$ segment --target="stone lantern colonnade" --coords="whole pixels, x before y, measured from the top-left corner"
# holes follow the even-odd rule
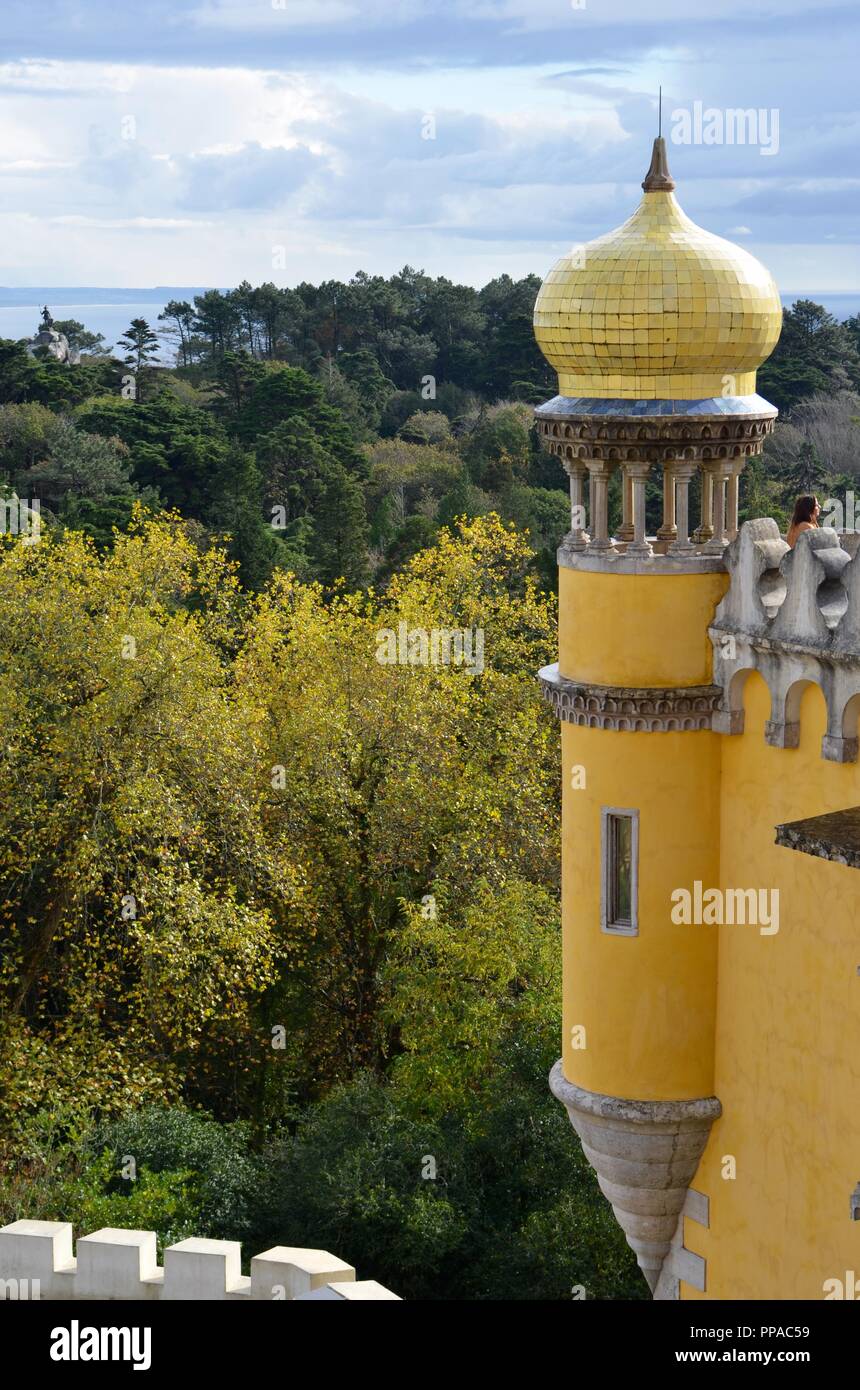
[[[564,542],[565,550],[599,555],[623,552],[632,557],[646,558],[656,553],[682,557],[694,554],[719,554],[738,531],[739,479],[749,457],[760,454],[765,436],[773,430],[776,411],[759,397],[743,403],[737,398],[699,402],[641,402],[581,400],[558,397],[536,410],[538,429],[548,449],[559,458],[570,478],[571,530]],[[663,499],[662,523],[652,541],[646,536],[645,489],[653,470],[662,469]],[[618,469],[622,475],[622,523],[614,538],[609,534],[608,491],[611,475]],[[690,482],[701,471],[701,516],[692,535],[689,501]],[[587,526],[586,530],[586,479],[588,483]],[[650,406],[660,413],[645,415]]]

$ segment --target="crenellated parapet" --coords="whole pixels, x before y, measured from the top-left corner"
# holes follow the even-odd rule
[[[716,731],[733,735],[743,732],[743,686],[751,670],[758,671],[768,685],[772,699],[771,716],[766,727],[766,740],[775,747],[798,747],[800,702],[805,688],[814,683],[823,691],[827,709],[827,730],[822,743],[822,756],[829,761],[854,762],[858,755],[858,714],[860,710],[860,562],[851,552],[835,530],[821,527],[801,534],[793,550],[784,542],[774,519],[758,519],[744,524],[735,540],[723,554],[731,583],[709,630],[714,649],[714,683],[722,689],[721,704],[712,724]]]
[[[354,1267],[326,1251],[277,1246],[251,1259],[249,1276],[241,1273],[241,1247],[239,1241],[189,1238],[165,1248],[163,1267],[158,1266],[155,1231],[105,1228],[78,1239],[74,1252],[71,1223],[21,1220],[0,1228],[0,1298],[48,1300],[194,1301],[395,1300],[398,1296],[374,1281],[356,1281]]]

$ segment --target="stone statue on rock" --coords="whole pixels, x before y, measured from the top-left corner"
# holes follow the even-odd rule
[[[80,353],[71,347],[66,336],[54,328],[54,321],[48,306],[44,306],[41,315],[42,322],[35,335],[26,341],[26,349],[29,356],[35,357],[43,351],[56,360],[67,365],[77,365],[80,360]]]

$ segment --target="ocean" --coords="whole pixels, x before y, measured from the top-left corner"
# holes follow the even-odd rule
[[[103,334],[108,345],[114,347],[134,318],[144,318],[157,333],[167,325],[158,323],[158,316],[170,300],[186,300],[193,303],[194,296],[204,293],[207,287],[156,287],[152,289],[127,289],[32,287],[17,289],[0,288],[0,339],[18,339],[32,336],[40,325],[42,308],[47,304],[53,317],[58,320],[75,319],[91,332]],[[165,345],[165,361],[171,356],[171,349]]]

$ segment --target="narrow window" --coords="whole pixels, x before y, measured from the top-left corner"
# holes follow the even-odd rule
[[[609,933],[625,935],[638,935],[638,811],[614,808],[603,808],[601,814],[601,929]]]

